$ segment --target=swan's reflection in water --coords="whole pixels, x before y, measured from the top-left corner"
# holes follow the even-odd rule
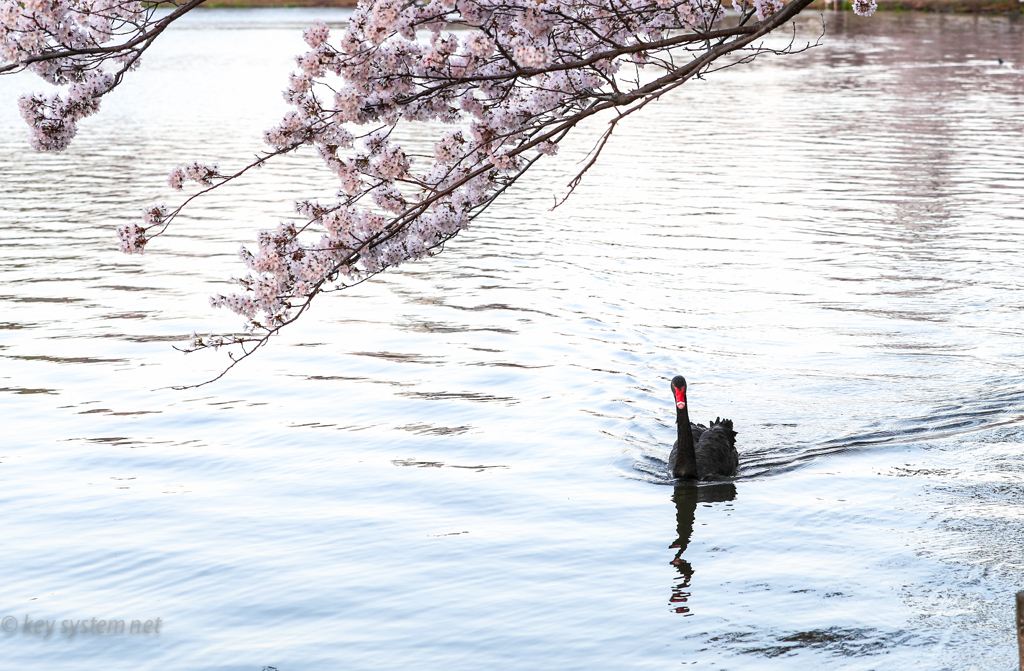
[[[677,538],[670,548],[677,550],[674,558],[670,563],[675,566],[680,576],[675,582],[670,599],[670,605],[673,611],[685,615],[692,615],[687,604],[690,596],[689,587],[694,570],[691,564],[682,557],[691,539],[695,520],[696,510],[698,503],[715,503],[735,500],[737,487],[732,483],[717,483],[715,484],[684,484],[676,486],[672,497],[676,507]]]

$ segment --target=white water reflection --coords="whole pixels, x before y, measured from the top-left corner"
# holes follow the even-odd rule
[[[207,379],[223,362],[217,356],[181,356],[169,346],[194,330],[236,329],[235,318],[208,310],[205,299],[239,271],[234,250],[290,212],[290,194],[323,195],[335,188],[311,157],[289,159],[200,204],[141,259],[118,255],[112,227],[151,201],[172,199],[164,181],[170,165],[193,159],[239,164],[260,147],[259,136],[285,108],[279,96],[309,10],[208,11],[174,31],[64,155],[31,154],[11,99],[32,80],[0,80],[0,274],[0,385],[7,438],[0,453],[3,550],[0,617],[163,619],[160,636],[42,638],[22,630],[0,635],[12,669],[82,668],[329,669],[628,668],[694,662],[706,668],[1005,668],[1012,663],[1011,595],[1020,581],[1022,372],[1020,267],[1024,110],[1021,23],[1012,17],[881,15],[868,21],[829,15],[825,47],[694,82],[625,127],[571,201],[549,212],[586,144],[568,148],[440,256],[322,301],[307,320],[217,385],[182,393],[169,387]],[[728,415],[737,422],[742,471],[733,496],[674,497],[657,470],[674,436],[668,379],[680,372],[690,381],[695,420]],[[692,532],[679,545],[692,503]]]

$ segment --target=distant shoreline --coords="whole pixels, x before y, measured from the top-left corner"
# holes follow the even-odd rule
[[[1020,0],[876,0],[880,11],[914,11],[948,13],[994,14],[1021,13],[1024,6]],[[817,0],[808,8],[817,10],[839,8],[831,2],[824,0]],[[842,2],[838,4],[846,11],[852,11],[852,6],[850,2]]]
[[[911,11],[965,13],[1011,13],[1020,14],[1024,5],[1020,0],[877,0],[880,11]],[[355,7],[358,0],[210,0],[201,7],[214,8],[302,7]],[[814,10],[841,8],[851,12],[851,2],[842,2],[837,5],[827,0],[817,0],[808,8]]]

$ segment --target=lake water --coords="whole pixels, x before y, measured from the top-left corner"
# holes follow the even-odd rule
[[[822,46],[787,58],[771,57],[694,82],[627,123],[568,204],[550,211],[601,125],[589,127],[438,256],[321,300],[310,315],[218,383],[183,392],[171,387],[208,380],[224,363],[223,353],[183,355],[171,348],[193,332],[235,330],[235,316],[208,308],[207,298],[242,270],[234,252],[291,212],[291,198],[330,194],[336,187],[311,155],[286,159],[199,203],[141,258],[119,255],[113,229],[151,201],[177,202],[164,179],[175,163],[198,159],[236,167],[261,148],[260,135],[286,108],[280,96],[304,27],[320,14],[339,24],[343,10],[205,10],[168,33],[64,155],[33,154],[13,102],[17,92],[40,87],[31,77],[0,79],[0,385],[4,436],[0,453],[0,617],[3,666],[19,670],[502,669],[1013,669],[1013,593],[1024,586],[1024,216],[1024,21],[1002,16],[808,14],[798,20],[800,40],[826,28]],[[732,483],[674,489],[660,471],[674,434],[669,378],[685,374],[695,420],[731,416],[739,432],[741,473]],[[93,620],[157,621],[160,633],[98,633]]]

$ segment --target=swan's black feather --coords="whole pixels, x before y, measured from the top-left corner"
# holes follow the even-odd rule
[[[695,446],[698,478],[702,480],[712,476],[734,476],[738,466],[738,453],[735,447],[735,440],[737,433],[733,428],[733,420],[717,418],[706,427],[695,423],[690,424]],[[673,473],[678,455],[678,439],[673,447],[669,457],[669,474]]]
[[[701,479],[714,475],[727,476],[734,475],[738,467],[738,453],[735,447],[735,439],[737,432],[733,430],[732,420],[716,418],[696,443],[695,448],[697,460],[698,474]]]
[[[709,428],[705,426],[691,422],[690,426],[695,446],[698,443],[702,435]]]

